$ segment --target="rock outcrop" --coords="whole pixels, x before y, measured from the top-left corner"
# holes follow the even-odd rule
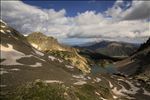
[[[43,34],[44,33],[37,32],[33,32],[35,33],[32,33],[27,36],[27,40],[28,40],[30,44],[39,50],[53,55],[59,57],[60,57],[64,60],[68,61],[71,65],[76,67],[82,71],[84,73],[90,73],[90,68],[86,59],[87,58],[85,58],[81,56],[77,53],[78,50],[72,47],[71,47],[64,45],[60,44],[57,40],[57,39],[54,38],[49,36],[49,37]]]

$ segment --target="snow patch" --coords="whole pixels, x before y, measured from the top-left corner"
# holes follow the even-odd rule
[[[128,91],[129,94],[136,94],[139,89],[140,88],[136,87],[130,82],[126,80],[125,81],[126,83],[130,85],[131,89],[129,90]]]
[[[56,59],[54,56],[49,56],[47,57],[53,61]]]
[[[13,71],[19,71],[21,69],[15,68],[9,70]]]
[[[96,90],[95,93],[96,95],[100,96],[100,92],[99,94]]]
[[[1,25],[2,28],[5,28],[7,26]]]
[[[117,90],[117,87],[115,87],[112,89],[112,91],[115,94],[119,96],[125,96],[126,98],[128,98],[128,99],[135,99],[136,98],[130,97],[127,95],[126,94],[136,94],[138,90],[140,89],[134,86],[132,83],[126,80],[123,81],[130,85],[131,89],[127,90],[123,85],[120,85],[122,87],[120,90]],[[122,79],[119,79],[119,80],[122,80]],[[125,94],[124,94],[125,93]]]
[[[144,93],[142,94],[150,96],[150,93],[144,89],[143,88]]]
[[[104,100],[108,100],[102,97],[100,97],[100,99]]]
[[[42,65],[42,63],[36,62],[36,64],[34,65],[30,65],[30,67],[41,67]]]
[[[36,58],[40,60],[45,62],[45,60],[40,58],[41,57],[33,56]]]
[[[87,79],[91,80],[90,79],[92,78],[88,76]]]
[[[56,80],[44,80],[45,83],[64,83],[62,81]]]
[[[74,85],[83,85],[87,83],[88,82],[84,81],[80,80],[80,81],[74,83]]]
[[[41,50],[41,49],[37,44],[31,43],[31,45],[35,48],[39,50]]]
[[[93,80],[96,82],[100,82],[102,80],[100,78],[96,77],[97,78]]]
[[[73,69],[74,67],[69,65],[65,65],[66,69],[67,68]]]
[[[0,75],[2,75],[8,73],[8,71],[2,70],[0,71]]]
[[[115,99],[119,98],[117,96],[113,95],[113,98]]]
[[[1,29],[0,32],[5,34],[4,30]]]
[[[113,86],[111,82],[109,81],[108,80],[110,88],[113,88]]]
[[[117,80],[121,81],[125,81],[122,79],[117,79]]]
[[[38,45],[37,45],[33,43],[31,43],[32,46],[36,48],[38,48]]]
[[[137,82],[136,85],[138,86],[142,85],[141,84]]]
[[[84,79],[85,77],[82,75],[72,75],[72,77],[80,79]]]
[[[35,49],[34,48],[35,53],[41,56],[44,56],[44,53],[41,52]]]
[[[117,91],[117,87],[114,87],[112,90],[113,93],[120,96],[124,96],[126,95],[122,93],[122,89],[118,90]]]
[[[64,60],[57,59],[61,64],[63,61]]]
[[[10,30],[6,30],[6,32],[11,33],[11,31]]]
[[[52,61],[57,60],[61,63],[64,61],[62,60],[61,60],[53,56],[48,56],[48,58],[52,60]]]
[[[68,96],[68,93],[66,92],[63,93],[65,94],[63,95]]]
[[[22,34],[26,37],[29,35],[27,34]]]
[[[0,75],[2,75],[6,73],[8,73],[4,68],[0,68]]]
[[[6,47],[2,45],[0,45],[1,51],[1,59],[5,59],[2,63],[1,61],[1,65],[23,65],[23,64],[16,62],[16,60],[26,56],[25,54],[14,49],[13,50],[13,46],[10,44],[8,44],[8,47]]]
[[[63,49],[62,48],[58,48],[59,51],[63,51]]]

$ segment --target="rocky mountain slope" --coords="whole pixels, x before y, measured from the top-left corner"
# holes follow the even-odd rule
[[[38,32],[34,32],[34,33],[29,34],[27,37],[28,42],[33,46],[39,50],[44,52],[48,54],[50,54],[56,57],[58,57],[66,61],[73,66],[77,67],[79,69],[84,73],[90,73],[90,66],[86,63],[88,63],[86,59],[87,58],[85,58],[81,56],[77,53],[78,50],[72,47],[66,46],[59,43],[58,43],[57,39],[53,38],[54,37],[49,37],[45,35],[42,33]]]
[[[122,57],[131,55],[134,51],[135,52],[138,47],[138,46],[137,44],[125,43],[118,42],[112,41],[113,42],[109,41],[101,41],[101,42],[93,44],[89,46],[83,46],[80,48],[84,48],[96,51],[96,52],[109,56],[122,56]]]
[[[1,26],[0,34],[1,36],[1,45],[0,43],[1,53],[0,63],[1,67],[0,69],[1,81],[0,79],[1,84],[0,86],[2,91],[9,89],[9,90],[25,82],[33,81],[37,79],[40,79],[44,81],[48,81],[52,82],[56,80],[69,82],[71,81],[70,78],[74,79],[72,76],[73,72],[75,74],[80,72],[75,67],[69,68],[67,67],[72,65],[69,65],[62,60],[51,55],[43,53],[44,52],[39,51],[33,47],[27,42],[25,37],[2,21],[0,22]]]
[[[142,51],[143,50],[149,47],[150,47],[150,36],[149,38],[146,42],[141,45],[140,46],[136,52]]]
[[[42,51],[48,51],[46,50],[50,51],[54,50],[59,51],[67,51],[74,52],[75,49],[71,47],[63,45],[58,43],[57,39],[54,38],[50,36],[47,36],[40,32],[36,32],[32,33],[27,36],[27,40],[28,40],[30,44],[31,42],[31,45],[38,49]]]
[[[149,38],[146,43],[142,44],[138,50],[131,56],[124,60],[116,63],[116,65],[120,71],[124,73],[125,74],[137,77],[145,81],[150,81],[150,38]]]
[[[150,90],[145,83],[142,82],[131,77],[125,77],[112,74],[105,72],[104,73],[98,72],[87,74],[86,75],[80,72],[77,68],[70,65],[65,61],[60,58],[55,57],[47,53],[42,52],[31,46],[27,41],[25,37],[2,21],[0,23],[1,24],[0,29],[1,40],[0,47],[1,45],[0,76],[0,99],[3,100],[129,100],[133,99],[138,100],[149,100],[150,94]]]

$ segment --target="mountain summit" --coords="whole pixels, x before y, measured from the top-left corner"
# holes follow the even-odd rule
[[[74,48],[60,44],[58,43],[57,39],[54,38],[50,36],[47,36],[40,32],[36,32],[32,33],[27,36],[27,40],[31,43],[31,45],[38,49],[42,51],[53,51],[51,50],[60,51],[68,51],[73,52],[74,50]]]
[[[87,59],[81,56],[77,53],[78,50],[72,47],[60,44],[57,40],[58,39],[52,38],[54,37],[47,36],[42,33],[38,32],[34,32],[34,33],[29,34],[27,37],[28,42],[34,47],[39,50],[44,52],[48,54],[50,54],[56,57],[58,57],[62,59],[63,59],[68,62],[73,66],[77,67],[79,69],[83,72],[86,73],[90,73],[90,68],[88,64]]]

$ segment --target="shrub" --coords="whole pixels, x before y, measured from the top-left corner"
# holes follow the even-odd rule
[[[49,85],[42,82],[43,81],[37,81],[39,82],[28,83],[27,85],[21,86],[16,92],[15,91],[11,97],[12,100],[65,100],[64,94],[65,90],[65,88],[60,84],[49,84]]]

